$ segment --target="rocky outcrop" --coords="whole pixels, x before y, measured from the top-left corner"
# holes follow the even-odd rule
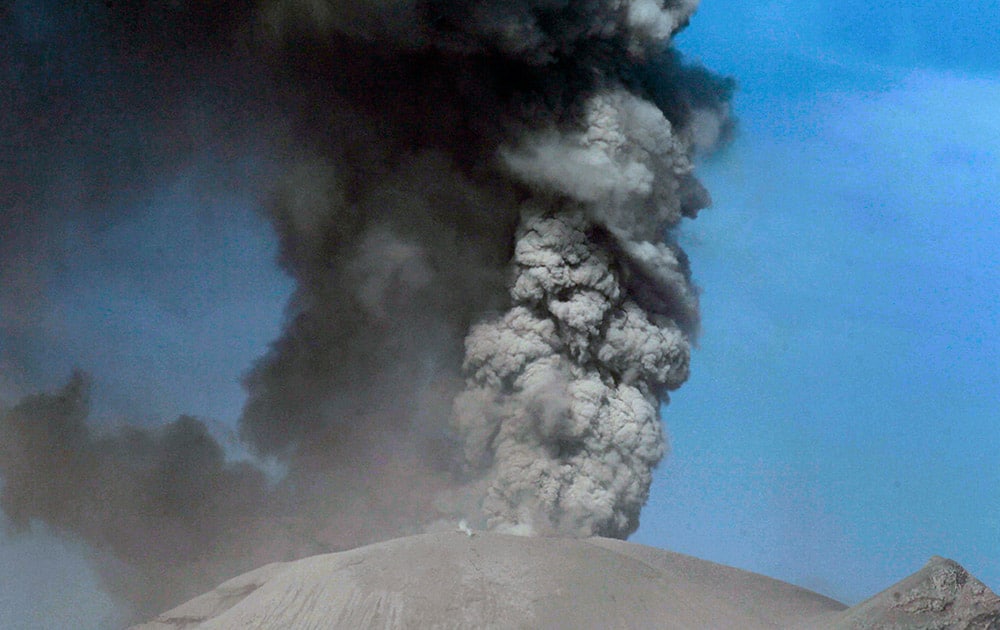
[[[821,630],[1000,630],[1000,598],[987,587],[954,561],[935,556],[922,569],[871,598],[849,609],[830,616],[823,624],[802,626]]]

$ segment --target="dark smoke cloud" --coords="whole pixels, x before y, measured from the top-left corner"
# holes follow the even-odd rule
[[[185,415],[151,433],[130,428],[110,436],[96,435],[85,423],[88,413],[88,384],[85,376],[77,372],[59,392],[28,396],[4,414],[0,429],[0,452],[4,484],[0,504],[16,528],[27,528],[33,518],[43,520],[57,532],[83,539],[99,553],[115,560],[98,566],[117,592],[145,611],[164,606],[175,593],[189,593],[189,581],[218,580],[247,563],[231,560],[232,541],[241,537],[263,514],[266,483],[263,473],[247,464],[227,464],[222,450],[199,420]]]
[[[15,2],[0,8],[0,189],[0,332],[9,339],[28,340],[42,336],[52,306],[46,296],[66,269],[76,264],[81,244],[100,243],[113,223],[128,218],[148,197],[151,189],[198,164],[201,193],[207,198],[238,185],[246,188],[243,163],[248,154],[274,134],[263,121],[270,118],[270,97],[246,53],[232,42],[239,23],[245,22],[251,9],[235,3],[210,3],[216,10],[163,2],[67,2],[61,1]],[[3,358],[4,386],[16,391],[26,388],[34,376],[13,374],[30,371],[27,348],[11,347]]]
[[[222,180],[231,161],[255,150],[266,155],[268,181],[256,184],[280,242],[280,264],[296,282],[281,335],[246,376],[247,400],[238,433],[251,453],[280,462],[286,474],[275,482],[247,464],[231,463],[199,419],[185,417],[152,432],[131,428],[106,436],[87,425],[87,380],[78,373],[61,391],[25,397],[2,416],[2,508],[24,528],[35,518],[94,547],[109,588],[146,615],[255,564],[466,521],[476,527],[543,534],[628,536],[634,530],[664,445],[657,408],[687,378],[690,344],[698,328],[698,301],[686,258],[670,231],[710,202],[692,173],[692,156],[727,140],[732,83],[687,65],[667,46],[697,4],[687,0],[526,0],[333,2],[321,0],[204,3],[148,1],[144,3],[58,4],[35,24],[25,8],[3,15],[3,78],[17,89],[4,90],[2,201],[3,333],[33,335],[48,276],[73,260],[59,239],[67,225],[94,233],[125,215],[145,186],[206,154],[217,156]]]

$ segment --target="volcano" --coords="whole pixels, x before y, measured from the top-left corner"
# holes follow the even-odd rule
[[[822,595],[771,578],[676,553],[613,539],[595,537],[585,539],[525,537],[467,530],[410,536],[346,551],[268,565],[235,578],[133,630],[371,628],[657,628],[662,630],[738,628],[745,630],[784,628],[864,629],[887,628],[1000,628],[1000,599],[953,561],[936,558],[911,577],[852,608]]]

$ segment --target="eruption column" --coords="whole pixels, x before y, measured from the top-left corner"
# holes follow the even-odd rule
[[[92,545],[108,587],[144,616],[260,563],[368,543],[464,519],[478,527],[538,534],[627,536],[635,530],[655,466],[666,450],[657,409],[687,377],[691,341],[698,329],[698,304],[686,258],[671,231],[708,204],[708,195],[692,174],[692,156],[728,138],[731,82],[681,62],[669,41],[695,10],[694,0],[227,0],[216,3],[145,1],[132,3],[52,3],[57,29],[32,29],[0,15],[0,29],[23,59],[0,53],[10,75],[36,70],[0,123],[29,150],[0,163],[16,212],[0,213],[0,275],[8,286],[27,286],[73,259],[23,264],[35,241],[54,244],[76,229],[97,245],[111,225],[197,156],[227,161],[221,172],[239,172],[240,157],[259,159],[269,180],[229,182],[265,193],[259,201],[276,230],[282,268],[296,281],[283,331],[244,378],[248,396],[236,432],[250,453],[279,460],[285,477],[271,481],[247,462],[231,463],[200,419],[186,416],[158,430],[102,431],[87,424],[87,378],[76,375],[62,392],[27,397],[0,414],[0,504],[12,522],[25,528],[37,519]],[[0,299],[13,323],[39,322],[44,290],[29,301],[7,292]],[[86,165],[74,186],[56,175],[65,163]],[[83,191],[60,206],[66,190]]]
[[[560,133],[553,130],[533,134],[518,148],[505,153],[508,168],[544,192],[525,205],[516,237],[510,298],[514,307],[504,315],[475,326],[466,339],[467,390],[457,398],[455,427],[463,437],[467,462],[488,470],[489,486],[483,505],[490,526],[515,531],[625,537],[637,528],[639,511],[647,499],[652,470],[665,452],[658,414],[658,402],[687,378],[690,349],[688,336],[697,322],[697,301],[681,258],[661,240],[686,209],[677,191],[692,169],[683,146],[662,113],[650,104],[615,88],[592,96],[585,109],[586,128]]]

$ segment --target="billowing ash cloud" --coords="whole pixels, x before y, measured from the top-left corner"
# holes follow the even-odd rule
[[[0,428],[0,453],[4,485],[0,505],[16,526],[26,527],[32,518],[44,519],[57,532],[84,539],[97,553],[111,556],[98,567],[117,593],[142,609],[164,605],[161,593],[185,592],[185,581],[219,577],[219,564],[225,567],[221,573],[239,566],[228,559],[230,538],[238,537],[263,514],[265,479],[262,472],[244,463],[226,463],[222,449],[197,419],[183,416],[152,433],[130,428],[114,436],[97,436],[84,424],[88,413],[88,384],[85,376],[77,372],[59,393],[28,396],[4,415]]]
[[[238,433],[252,453],[281,462],[284,478],[272,482],[247,464],[231,464],[199,420],[186,417],[151,433],[133,429],[108,436],[86,425],[86,378],[77,374],[62,391],[27,397],[2,416],[2,508],[17,525],[39,519],[92,545],[111,589],[131,601],[140,615],[155,611],[253,564],[349,546],[464,520],[480,527],[528,533],[625,537],[635,530],[654,469],[665,449],[657,408],[687,377],[691,342],[698,329],[698,302],[685,255],[670,235],[672,229],[710,202],[692,173],[692,156],[725,141],[732,129],[728,106],[732,83],[684,64],[668,43],[695,10],[694,0],[385,0],[379,1],[285,0],[218,5],[150,0],[90,9],[76,22],[94,65],[92,82],[129,98],[111,103],[91,86],[60,88],[79,114],[58,123],[55,136],[30,127],[36,103],[15,103],[6,126],[21,133],[20,147],[47,146],[43,160],[2,162],[4,179],[28,181],[12,198],[2,227],[16,238],[0,254],[5,267],[76,216],[113,222],[146,172],[166,171],[202,153],[264,151],[273,181],[256,183],[281,245],[280,263],[296,283],[282,334],[246,376],[247,400]],[[6,67],[44,69],[35,31],[8,25],[25,59],[4,59]],[[56,164],[87,163],[79,179],[86,198],[52,199],[67,187],[49,173]],[[66,140],[97,124],[107,144],[79,146]],[[146,141],[132,170],[117,168],[136,137]],[[37,304],[13,300],[4,306],[26,323]],[[171,142],[179,120],[193,127],[185,143]],[[38,103],[54,88],[43,80],[33,90]],[[16,286],[33,287],[39,282],[24,271]],[[104,188],[87,192],[96,177]],[[99,201],[114,198],[114,212]]]

